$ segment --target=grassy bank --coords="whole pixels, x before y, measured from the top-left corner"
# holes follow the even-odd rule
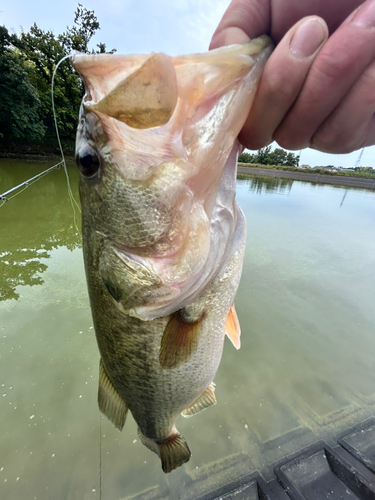
[[[364,178],[375,179],[375,174],[364,172],[342,172],[344,171],[337,172],[333,172],[329,170],[323,168],[309,169],[305,169],[286,166],[271,165],[267,165],[244,163],[238,162],[239,167],[257,168],[275,170],[294,172],[298,173],[317,174],[322,174],[335,177],[337,176],[352,177],[360,177]]]

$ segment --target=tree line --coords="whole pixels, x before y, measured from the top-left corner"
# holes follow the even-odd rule
[[[373,167],[367,166],[359,166],[354,168],[354,171],[359,172],[361,172],[375,174],[375,169]]]
[[[273,151],[271,145],[256,151],[258,152],[250,153],[244,152],[239,155],[238,161],[244,163],[258,164],[265,165],[276,165],[297,167],[299,164],[300,156],[296,154],[289,152],[289,153],[281,148],[275,148]]]
[[[26,152],[31,151],[54,151],[57,147],[56,136],[51,104],[51,81],[54,70],[59,60],[74,50],[87,53],[107,53],[106,45],[102,43],[97,44],[96,49],[89,51],[89,43],[94,34],[101,28],[94,11],[88,10],[79,3],[74,15],[73,26],[66,29],[62,34],[54,35],[52,31],[43,31],[35,22],[28,32],[22,31],[20,35],[12,33],[4,26],[0,27],[0,149],[4,151]],[[84,92],[83,85],[79,76],[72,68],[68,60],[60,65],[55,77],[54,94],[57,122],[63,146],[68,151],[73,151],[80,103]],[[109,53],[113,53],[116,49],[112,49]]]
[[[21,153],[32,152],[57,152],[57,141],[51,103],[51,84],[52,76],[58,62],[73,50],[86,53],[115,53],[115,48],[108,52],[105,43],[98,43],[95,50],[89,50],[89,43],[96,32],[101,28],[94,11],[85,8],[79,3],[74,15],[73,25],[60,34],[54,35],[52,31],[43,31],[35,22],[28,32],[22,31],[20,35],[10,32],[4,25],[0,27],[0,151]],[[54,96],[57,122],[63,146],[67,152],[73,152],[80,104],[84,89],[80,78],[67,61],[60,65],[55,77]],[[273,149],[269,145],[252,154],[244,152],[239,157],[239,162],[268,165],[299,166],[299,156],[279,148]]]

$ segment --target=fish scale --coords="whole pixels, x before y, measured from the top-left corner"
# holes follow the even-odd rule
[[[95,331],[101,358],[98,401],[100,410],[121,430],[129,410],[137,423],[139,435],[144,445],[160,456],[163,472],[169,472],[191,459],[189,447],[174,425],[180,413],[187,417],[216,404],[214,378],[220,362],[226,333],[236,348],[240,348],[240,329],[233,303],[241,274],[246,235],[245,219],[235,200],[237,154],[241,147],[236,139],[250,110],[262,69],[272,49],[269,37],[261,37],[245,45],[226,47],[202,54],[172,58],[160,53],[148,56],[94,55],[74,54],[72,65],[83,77],[86,89],[81,108],[76,145],[77,166],[80,172],[84,260]]]

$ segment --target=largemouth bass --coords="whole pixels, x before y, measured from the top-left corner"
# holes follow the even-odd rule
[[[147,447],[159,455],[164,472],[169,472],[188,461],[191,454],[187,444],[174,425],[178,415],[190,416],[216,403],[213,381],[221,359],[225,332],[238,349],[240,345],[240,329],[233,302],[240,278],[245,245],[246,227],[244,217],[235,200],[236,167],[239,144],[237,138],[250,109],[262,69],[272,49],[269,37],[261,37],[247,44],[222,48],[203,54],[175,57],[158,54],[147,56],[95,55],[76,54],[72,58],[73,67],[82,75],[86,91],[81,107],[76,144],[76,155],[80,178],[84,259],[93,319],[100,355],[98,403],[100,409],[121,431],[129,409],[137,423],[140,438]]]

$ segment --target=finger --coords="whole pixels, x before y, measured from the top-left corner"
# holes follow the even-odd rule
[[[340,4],[338,9],[338,0],[233,0],[226,11],[211,40],[210,49],[234,43],[243,43],[249,39],[268,33],[278,43],[288,30],[301,19],[308,16],[315,15],[325,19],[331,32],[335,31],[347,16],[357,7],[362,4],[365,0],[339,0]]]
[[[369,0],[336,31],[326,43],[316,58],[308,75],[305,83],[295,103],[275,133],[274,138],[281,146],[287,149],[301,149],[309,146],[314,133],[332,112],[344,97],[351,87],[375,57],[375,4],[375,0]]]
[[[368,125],[367,130],[366,136],[364,141],[358,149],[365,147],[371,146],[375,144],[375,115],[373,115]]]
[[[332,153],[348,153],[369,145],[375,144],[375,120],[374,116],[375,110],[375,62],[372,62],[350,90],[341,103],[318,130],[314,136],[312,142],[312,147],[321,151]]]
[[[330,33],[333,33],[352,12],[364,2],[364,0],[287,0],[283,1],[277,0],[272,0],[271,5],[272,18],[271,25],[272,25],[271,36],[275,41],[279,41],[290,28],[301,19],[305,17],[314,15],[323,18],[327,23]]]
[[[252,109],[239,137],[241,143],[250,149],[260,149],[273,141],[273,134],[296,99],[303,85],[311,66],[321,47],[328,37],[328,30],[326,24],[321,18],[313,16],[302,20],[289,30],[271,56],[264,69]]]
[[[270,0],[233,0],[226,11],[215,32],[212,38],[209,49],[211,50],[219,47],[236,43],[245,43],[251,39],[269,32],[270,16]]]

